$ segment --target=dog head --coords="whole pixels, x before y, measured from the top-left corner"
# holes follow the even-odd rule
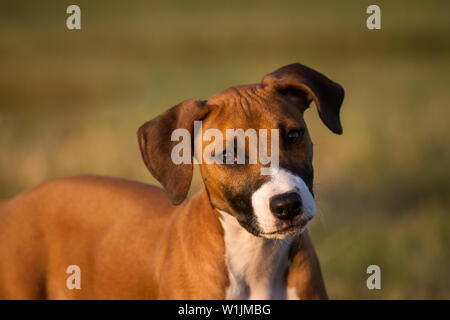
[[[344,95],[342,87],[316,71],[299,64],[290,64],[265,76],[261,83],[231,87],[204,101],[193,99],[182,102],[141,127],[138,132],[139,143],[144,161],[149,170],[164,187],[173,203],[178,204],[184,200],[189,190],[193,169],[191,159],[194,153],[200,164],[201,174],[212,205],[222,214],[229,214],[236,218],[240,225],[255,235],[270,238],[283,238],[303,230],[316,213],[313,195],[313,146],[302,114],[314,99],[322,122],[334,133],[342,134],[339,112]],[[178,128],[188,135],[184,137],[192,153],[184,149],[179,154],[185,161],[174,161],[173,156],[179,142],[173,134]],[[268,156],[276,162],[276,166],[263,161]]]

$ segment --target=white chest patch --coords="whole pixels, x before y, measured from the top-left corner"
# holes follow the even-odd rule
[[[285,279],[286,271],[289,266],[288,252],[294,237],[283,239],[269,239],[254,236],[247,231],[238,223],[236,219],[227,213],[219,211],[221,215],[220,219],[225,233],[226,261],[228,269],[230,284],[227,290],[226,299],[286,299],[287,295]]]

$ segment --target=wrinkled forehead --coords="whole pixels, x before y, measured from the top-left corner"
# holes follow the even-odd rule
[[[210,114],[205,121],[205,127],[212,126],[219,129],[232,128],[240,128],[245,129],[249,128],[260,129],[268,129],[297,127],[303,123],[303,119],[301,109],[288,101],[281,96],[267,91],[259,84],[233,86],[219,93],[208,99],[207,103],[210,109]]]

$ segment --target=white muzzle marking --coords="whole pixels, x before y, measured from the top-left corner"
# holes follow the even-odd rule
[[[302,200],[302,213],[304,217],[310,220],[315,216],[316,208],[313,196],[312,195],[302,178],[294,175],[284,169],[278,169],[271,175],[271,179],[254,192],[251,199],[253,210],[260,229],[262,233],[273,233],[283,227],[283,223],[273,215],[270,209],[270,198],[277,195],[289,192],[295,192],[299,194]]]

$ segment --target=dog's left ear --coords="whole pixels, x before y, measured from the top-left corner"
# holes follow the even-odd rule
[[[180,103],[154,119],[147,122],[140,127],[137,133],[141,153],[145,164],[151,173],[163,186],[167,192],[172,203],[176,205],[182,202],[186,197],[188,193],[192,179],[193,171],[192,158],[190,163],[175,164],[172,160],[171,155],[172,149],[179,141],[171,141],[171,136],[174,130],[179,129],[185,129],[190,133],[191,141],[191,159],[193,151],[193,133],[194,121],[203,119],[208,112],[208,108],[203,101],[196,99],[191,99]]]
[[[332,81],[322,74],[298,63],[294,63],[283,67],[265,76],[262,81],[263,87],[268,90],[291,94],[295,99],[295,94],[300,94],[306,97],[308,104],[314,99],[321,119],[326,126],[333,132],[337,134],[342,134],[343,130],[341,125],[339,113],[344,96],[344,90],[340,85]]]

